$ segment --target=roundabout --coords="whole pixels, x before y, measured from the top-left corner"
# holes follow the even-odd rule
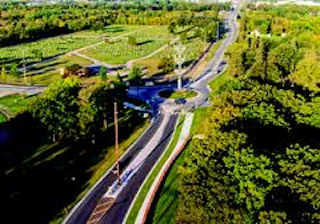
[[[159,96],[163,98],[176,99],[187,99],[192,98],[197,96],[199,94],[196,91],[183,89],[184,90],[163,90],[158,93]]]

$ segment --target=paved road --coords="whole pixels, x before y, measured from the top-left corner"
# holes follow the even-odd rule
[[[151,169],[167,146],[170,140],[170,138],[174,130],[178,115],[172,115],[162,137],[160,142],[153,152],[148,157],[146,162],[140,167],[139,172],[135,174],[118,196],[116,199],[115,203],[109,211],[105,215],[102,219],[100,223],[107,224],[121,224],[132,201],[140,186]]]
[[[70,216],[63,223],[70,224],[85,224],[93,210],[95,206],[98,202],[104,193],[105,194],[108,189],[108,187],[112,185],[116,179],[116,175],[112,172],[109,172],[99,183],[83,200],[79,207],[74,208],[74,211],[70,213]],[[159,113],[155,118],[154,122],[143,136],[134,144],[120,161],[120,167],[122,171],[135,157],[139,152],[149,141],[156,132],[160,126],[163,120],[163,115]],[[166,129],[166,133],[171,133],[173,129],[169,127],[174,126],[176,118],[174,115],[170,120],[169,124]],[[168,136],[162,136],[162,147],[159,147],[158,151],[163,149],[162,148],[165,143]],[[150,157],[151,158],[155,157],[153,153]]]
[[[24,86],[14,85],[0,84],[0,97],[6,96],[6,95],[23,93],[28,95],[32,95],[37,94],[43,92],[46,87],[42,86]]]

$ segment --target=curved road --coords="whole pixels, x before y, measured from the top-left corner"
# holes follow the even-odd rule
[[[116,181],[116,175],[111,170],[115,169],[114,165],[99,182],[92,189],[72,211],[63,223],[74,224],[85,224],[89,218],[96,205],[100,199],[106,192],[111,185]],[[146,175],[152,167],[156,160],[165,148],[169,140],[174,128],[177,118],[176,114],[172,116],[170,116],[169,121],[164,131],[166,134],[161,137],[160,142],[156,148],[151,154],[148,158],[147,162],[143,164],[140,170],[139,175],[135,175],[130,181],[130,184],[140,183],[141,179],[140,178],[144,179],[144,175]],[[120,169],[124,170],[128,165],[136,156],[147,144],[152,137],[157,131],[162,123],[164,118],[164,114],[158,114],[153,123],[145,133],[128,151],[120,160]],[[126,201],[130,202],[132,200],[125,200],[125,198],[135,196],[130,194],[133,193],[134,187],[130,187],[129,194],[127,186],[122,193],[118,196],[115,204],[110,212],[114,211],[120,205],[121,209],[119,210],[124,213],[123,218],[126,211],[125,207],[121,201]],[[140,185],[136,185],[137,189]]]
[[[229,45],[235,41],[238,30],[236,22],[237,11],[240,5],[238,3],[235,10],[231,12],[227,20],[230,30],[225,39],[209,64],[206,70],[194,82],[187,85],[188,88],[192,88],[200,92],[199,96],[193,100],[182,106],[177,107],[174,103],[165,101],[155,96],[159,90],[165,88],[175,88],[175,85],[171,86],[161,86],[147,87],[138,89],[130,88],[129,95],[142,99],[147,100],[151,105],[154,110],[158,110],[159,106],[163,108],[167,108],[171,111],[182,109],[191,109],[196,105],[200,106],[208,101],[209,91],[207,87],[209,81],[219,75],[217,71],[223,58],[224,53]],[[121,224],[134,197],[143,181],[155,163],[167,146],[175,126],[178,116],[165,112],[169,116],[169,120],[164,128],[163,133],[159,140],[159,144],[155,147],[151,153],[146,159],[135,175],[129,180],[127,184],[117,197],[114,204],[110,209],[103,217],[101,223]],[[63,223],[66,224],[85,224],[90,216],[96,205],[100,199],[108,189],[116,180],[116,175],[112,172],[113,166],[101,179],[73,209]],[[148,144],[149,140],[153,137],[160,127],[164,119],[164,115],[160,113],[155,118],[153,123],[145,133],[126,153],[120,160],[121,171],[125,168],[133,161],[140,151]],[[14,86],[4,85],[0,85],[0,92],[16,90],[18,92],[26,92],[33,95],[36,91],[42,92],[45,87],[24,87]]]

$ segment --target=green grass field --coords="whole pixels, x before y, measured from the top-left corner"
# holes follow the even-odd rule
[[[162,91],[159,94],[161,97],[174,99],[187,98],[192,98],[196,96],[198,94],[194,91],[186,90],[179,91],[166,90]]]
[[[128,42],[127,37],[123,37],[112,43],[103,43],[101,45],[79,52],[91,57],[105,62],[111,64],[124,64],[130,60],[140,58],[148,55],[160,48],[164,45],[168,43],[173,39],[173,35],[167,32],[167,26],[148,26],[144,29],[140,29],[142,30],[131,35],[136,38],[137,45],[129,45]]]
[[[33,101],[35,97],[34,96],[16,95],[10,95],[8,96],[7,96],[0,98],[0,105],[2,105],[6,107],[11,110],[12,113],[16,114],[20,112],[22,110],[28,107],[29,104]]]
[[[110,64],[124,64],[130,60],[140,58],[145,56],[153,52],[168,43],[164,40],[153,40],[149,42],[144,42],[147,40],[141,38],[136,41],[143,43],[136,46],[132,46],[127,43],[127,40],[121,40],[115,43],[104,43],[94,48],[89,49],[81,52],[88,56]]]
[[[62,78],[60,71],[61,68],[74,64],[78,64],[82,66],[86,66],[91,64],[91,62],[87,60],[80,57],[74,56],[64,56],[55,60],[49,61],[39,64],[34,67],[29,69],[29,70],[26,74],[26,80],[28,84],[35,84],[48,85]],[[9,76],[7,78],[7,83],[20,83],[25,84],[25,80],[23,74],[24,73],[20,73],[19,77]]]
[[[142,187],[138,196],[131,211],[127,220],[127,224],[134,224],[136,217],[138,214],[144,200],[154,180],[164,164],[169,157],[176,145],[183,125],[184,117],[180,117],[180,119],[175,132],[171,143],[169,147],[160,161],[150,175],[147,180]]]
[[[2,123],[6,121],[7,120],[5,116],[1,113],[0,114],[0,123]]]
[[[23,57],[27,58],[26,59],[26,63],[29,63],[38,61],[32,52],[34,50],[40,50],[43,54],[43,58],[48,58],[63,54],[76,49],[92,44],[93,44],[103,40],[100,37],[96,35],[97,33],[101,34],[105,34],[107,36],[115,36],[122,35],[129,32],[140,29],[142,26],[132,26],[124,25],[118,26],[112,25],[114,26],[109,26],[102,30],[94,31],[81,31],[76,33],[49,38],[44,39],[28,43],[25,43],[18,45],[0,48],[0,63],[8,63],[11,61],[15,61],[19,64],[22,63]]]

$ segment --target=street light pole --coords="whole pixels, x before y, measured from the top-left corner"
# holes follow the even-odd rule
[[[25,84],[27,84],[26,69],[25,56],[25,52],[23,49],[23,68],[24,80]]]
[[[121,184],[120,175],[120,170],[118,154],[118,115],[117,106],[117,102],[114,102],[114,119],[115,135],[115,154],[116,160],[117,172],[118,186],[122,185]]]
[[[186,47],[180,42],[174,46],[175,53],[174,56],[175,63],[178,64],[178,72],[177,86],[178,90],[181,90],[182,88],[182,66],[185,61],[186,51]]]

